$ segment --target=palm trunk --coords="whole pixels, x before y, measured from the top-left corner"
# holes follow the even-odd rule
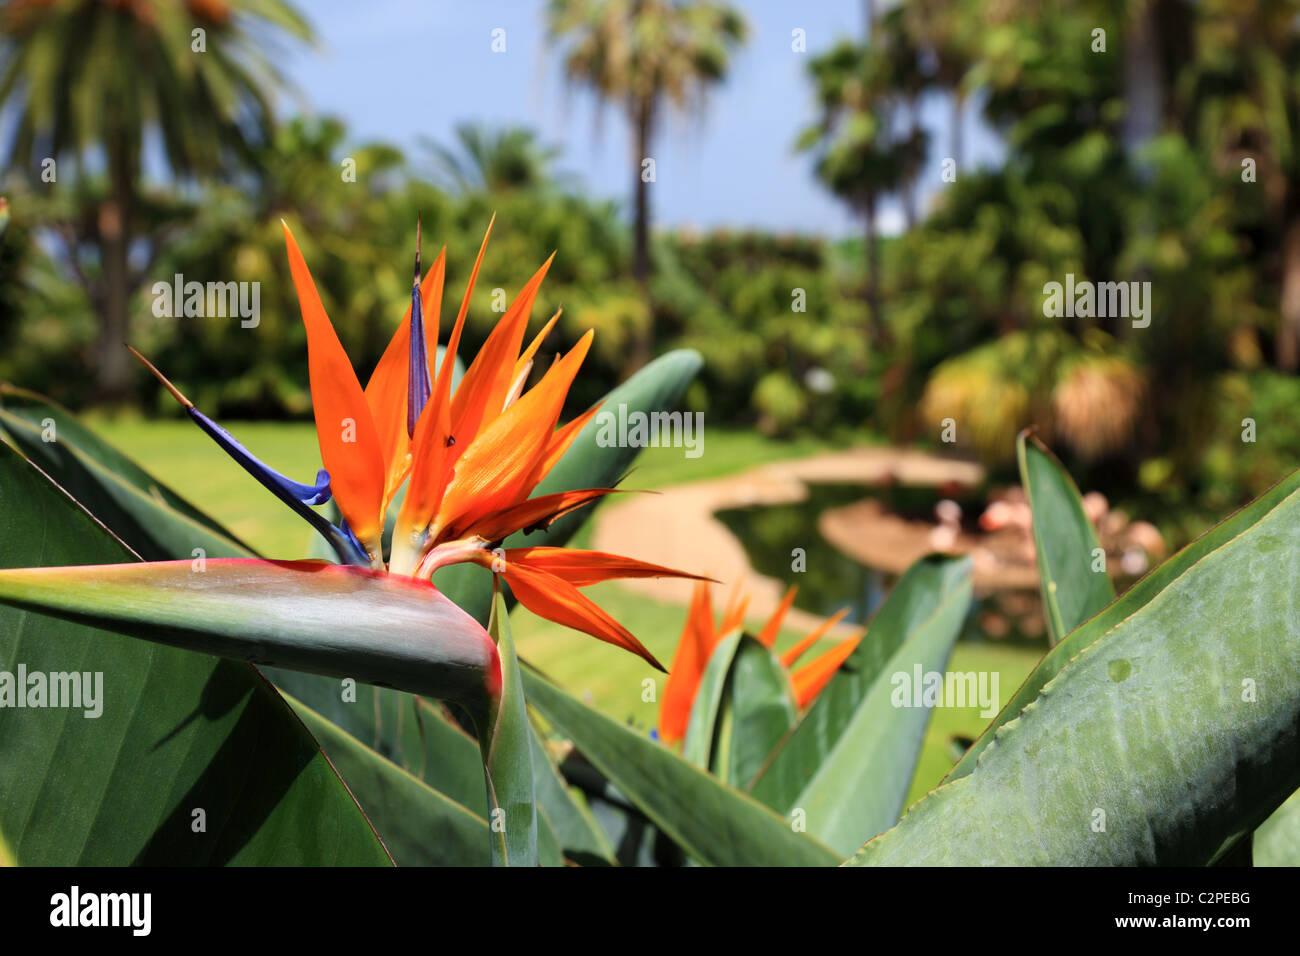
[[[630,362],[629,373],[650,361],[654,343],[654,313],[650,290],[649,211],[648,183],[644,179],[643,161],[648,157],[652,117],[651,104],[643,101],[635,106],[635,191],[633,275],[640,287],[647,312],[647,323],[643,333],[637,337],[629,356]]]
[[[1300,366],[1300,217],[1293,214],[1289,220],[1283,240],[1283,271],[1279,307],[1281,315],[1276,344],[1276,364],[1282,371],[1295,372]]]
[[[918,201],[917,196],[919,180],[919,175],[914,172],[903,185],[902,194],[907,232],[910,232],[915,226],[917,219]],[[909,144],[914,143],[920,130],[919,101],[919,96],[913,95],[909,98],[908,107],[910,125]]]
[[[1124,146],[1130,155],[1159,134],[1163,118],[1165,79],[1159,39],[1158,14],[1155,3],[1139,4],[1128,27],[1123,70],[1123,84],[1125,111],[1122,134]],[[1150,171],[1144,167],[1138,173],[1145,175]]]
[[[119,402],[126,396],[130,369],[127,352],[123,345],[128,336],[129,301],[131,290],[128,259],[130,246],[134,180],[129,148],[119,141],[109,149],[110,194],[99,210],[99,231],[104,281],[104,293],[99,334],[96,347],[96,382],[99,399],[109,402]]]
[[[865,326],[865,332],[869,343],[875,345],[881,341],[882,327],[879,306],[879,246],[876,231],[876,196],[872,194],[866,198],[864,205],[866,222],[864,245],[866,272],[865,302],[868,314]]]

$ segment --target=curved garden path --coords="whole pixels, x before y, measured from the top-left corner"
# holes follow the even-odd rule
[[[592,545],[597,550],[633,555],[658,564],[705,573],[724,583],[715,592],[715,610],[737,582],[750,594],[749,618],[766,619],[776,608],[788,584],[755,572],[741,542],[713,515],[720,510],[753,505],[774,505],[803,501],[809,484],[835,483],[880,484],[895,481],[911,485],[978,484],[984,475],[980,465],[917,451],[887,447],[869,447],[816,455],[808,458],[764,464],[734,475],[706,481],[669,486],[653,494],[629,494],[610,501],[595,516]],[[688,604],[694,583],[676,579],[630,579],[622,583],[632,591],[660,601]],[[797,631],[809,631],[820,622],[820,618],[792,607],[784,626]],[[821,533],[844,551],[844,533],[809,527],[809,534]],[[849,634],[855,629],[842,624],[833,634]],[[797,583],[798,573],[790,574],[790,583]]]

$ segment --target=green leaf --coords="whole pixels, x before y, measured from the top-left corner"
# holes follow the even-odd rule
[[[562,776],[577,793],[605,837],[614,848],[615,857],[621,866],[682,866],[688,862],[681,848],[659,829],[602,774],[575,750],[571,749],[561,765]]]
[[[480,815],[487,813],[481,758],[477,741],[457,725],[442,705],[405,692],[359,683],[345,687],[339,679],[299,671],[266,667],[262,672],[280,689],[300,701],[366,746],[429,786]]]
[[[1093,525],[1084,512],[1080,495],[1076,485],[1059,461],[1031,431],[1027,430],[1018,435],[1017,454],[1022,483],[1032,512],[1033,532],[1043,605],[1051,644],[1056,645],[1071,631],[1114,600],[1115,592],[1102,554],[1102,570],[1092,570],[1100,546]]]
[[[597,416],[581,431],[565,454],[535,490],[533,497],[569,490],[597,487],[610,487],[626,473],[641,450],[637,447],[603,446],[597,441],[601,426]],[[675,406],[703,363],[699,354],[690,350],[675,350],[655,359],[607,394],[601,402],[601,409],[617,413],[619,405],[625,405],[630,413],[638,411],[649,413]],[[490,577],[479,568],[462,563],[439,570],[435,575],[435,584],[456,603],[481,622],[486,622],[491,608],[492,584]],[[524,535],[522,531],[507,538],[503,546],[507,549],[528,546],[562,546],[587,518],[590,509],[583,508],[559,518],[549,528]]]
[[[688,720],[682,751],[683,758],[703,769],[710,768],[717,723],[731,666],[744,635],[742,631],[738,629],[719,638],[701,676]]]
[[[712,773],[725,783],[738,788],[747,788],[777,745],[793,727],[798,711],[790,676],[770,649],[755,639],[745,635],[732,662],[720,713],[711,764]]]
[[[728,787],[669,750],[581,704],[527,668],[522,673],[530,702],[550,724],[573,741],[582,754],[670,838],[701,862],[713,865],[756,865],[765,866],[834,865],[840,858],[752,799]]]
[[[550,755],[536,728],[530,723],[530,735],[535,791],[539,813],[555,833],[564,857],[582,865],[609,866],[617,864],[613,848],[588,809],[576,799]]]
[[[1293,492],[1248,524],[1229,523],[1235,533],[1211,532],[1218,544],[1189,566],[1179,560],[1178,570],[1159,590],[1075,652],[1030,705],[999,729],[972,773],[945,784],[917,803],[896,827],[864,846],[852,862],[886,864],[1204,865],[1214,862],[1283,802],[1300,785],[1300,628],[1290,584],[1300,576],[1300,493]],[[1074,632],[1088,631],[1109,609]]]
[[[969,559],[931,555],[918,560],[899,579],[872,620],[867,634],[819,695],[794,730],[778,748],[752,787],[753,796],[779,812],[790,812],[843,736],[870,692],[893,673],[891,660],[908,642],[927,643],[920,635],[927,632],[936,642],[946,628],[951,630],[950,642],[956,638],[969,605],[971,589],[971,564]],[[905,799],[907,781],[893,780],[889,791],[900,801]],[[896,715],[908,723],[907,715]]]
[[[309,671],[459,701],[481,717],[497,667],[495,648],[481,626],[433,588],[408,578],[313,562],[275,562],[247,559],[226,559],[201,562],[128,563],[87,567],[31,568],[0,571],[0,602],[41,611],[148,640],[232,659]]]
[[[218,523],[87,429],[72,413],[41,396],[9,386],[0,386],[0,427],[15,446],[145,560],[193,557],[196,548],[212,558],[252,556],[253,552]]]
[[[742,788],[751,782],[774,748],[794,725],[797,710],[789,677],[769,648],[738,630],[719,639],[704,670],[692,708],[683,745],[683,758],[707,770],[730,786]]]
[[[286,699],[322,747],[381,835],[396,864],[404,866],[486,866],[490,861],[488,829],[485,819],[450,799],[365,746],[331,722],[291,697]]]
[[[511,637],[508,617],[502,596],[496,592],[488,630],[497,641],[501,660],[501,689],[481,739],[481,748],[486,775],[489,803],[492,808],[492,865],[538,866],[538,824],[534,785],[532,730],[529,724],[519,666]]]
[[[793,803],[804,812],[808,831],[842,856],[849,856],[866,840],[896,824],[913,777],[931,710],[921,704],[923,674],[942,674],[969,609],[972,595],[969,560],[955,559],[966,571],[962,584],[946,594],[929,617],[907,636],[858,704],[850,720]],[[911,685],[911,699],[901,694],[900,676]]]
[[[1300,790],[1290,796],[1255,832],[1253,838],[1253,865],[1267,867],[1291,867],[1300,866]]]
[[[273,689],[249,666],[118,636],[83,624],[0,607],[0,669],[9,673],[102,673],[101,716],[85,717],[85,709],[0,706],[0,827],[17,859],[28,865],[389,864],[382,844],[313,740]],[[57,565],[75,561],[136,561],[136,557],[17,452],[0,444],[0,565]],[[194,830],[201,809],[206,831]]]
[[[1194,568],[1203,559],[1247,532],[1266,517],[1300,487],[1300,472],[1296,472],[1178,552],[1130,588],[1118,599],[1076,629],[1048,652],[1040,663],[948,775],[947,780],[956,779],[973,771],[982,752],[992,741],[998,729],[1021,713],[1072,658],[1156,597],[1164,590]]]

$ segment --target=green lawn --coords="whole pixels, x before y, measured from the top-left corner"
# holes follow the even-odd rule
[[[189,420],[147,421],[124,419],[90,420],[89,424],[105,438],[183,496],[225,524],[227,528],[266,557],[281,559],[304,558],[313,531],[297,516],[262,487]],[[309,423],[249,422],[226,424],[244,446],[268,464],[297,480],[312,481],[321,463],[314,426]]]
[[[269,558],[294,558],[306,555],[310,534],[301,521],[221,452],[209,438],[186,420],[155,422],[121,419],[91,421],[101,434],[179,492],[224,522],[232,531]],[[643,680],[656,679],[656,695],[662,691],[662,677],[639,659],[582,634],[547,622],[520,608],[511,617],[520,653],[573,692],[611,716],[649,730],[656,722],[657,704],[643,702]],[[779,443],[754,432],[708,430],[701,458],[687,459],[680,448],[645,449],[625,487],[648,489],[723,476],[764,462],[806,456],[829,447],[813,438]],[[631,629],[657,657],[670,664],[684,615],[684,608],[646,599],[613,582],[589,588],[590,597]],[[312,480],[321,462],[312,424],[251,422],[227,426],[248,449],[272,466],[299,480]],[[908,803],[934,787],[952,764],[947,744],[952,734],[976,735],[987,722],[974,708],[934,711]],[[981,644],[959,644],[949,669],[999,672],[999,692],[1004,702],[1022,682],[1041,655],[1021,648]],[[776,645],[782,649],[801,635],[786,631]],[[589,522],[573,543],[581,547],[588,539]]]

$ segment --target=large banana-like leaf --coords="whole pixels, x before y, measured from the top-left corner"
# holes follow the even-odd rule
[[[683,757],[701,767],[706,768],[727,785],[743,789],[753,780],[769,755],[794,724],[797,712],[789,676],[768,647],[738,630],[721,638],[710,656],[694,700],[683,745]]]
[[[527,668],[523,672],[529,703],[557,730],[572,740],[581,753],[670,838],[699,861],[713,865],[832,865],[840,861],[835,854],[751,798],[731,788],[659,744],[581,704]]]
[[[483,816],[487,815],[479,744],[447,714],[444,704],[392,689],[281,668],[263,667],[262,672],[282,691],[305,703],[298,690],[306,688],[315,702],[311,709],[366,746],[449,798]],[[364,808],[367,800],[354,789]]]
[[[488,866],[490,856],[488,823],[482,817],[438,792],[361,743],[328,720],[292,698],[286,699],[327,753],[333,765],[366,806],[366,811],[396,863],[403,866]]]
[[[597,440],[602,425],[597,415],[578,435],[566,453],[534,491],[534,497],[579,488],[610,487],[626,474],[642,448],[634,446],[603,445]],[[626,406],[628,413],[657,411],[675,406],[701,366],[702,358],[693,350],[675,350],[657,358],[607,394],[600,402],[601,410],[617,413],[620,405]],[[491,605],[492,582],[479,568],[461,564],[442,569],[435,574],[435,583],[459,605],[482,623],[486,623]],[[505,540],[505,548],[547,545],[562,546],[587,517],[590,510],[584,508],[561,517],[548,528],[527,534],[520,532]]]
[[[537,806],[534,794],[533,745],[518,661],[515,653],[503,597],[497,591],[489,624],[490,633],[497,640],[501,661],[500,692],[495,696],[488,724],[483,728],[480,738],[491,816],[493,865],[534,866],[539,863]]]
[[[703,769],[709,769],[717,723],[731,666],[744,635],[740,629],[721,637],[717,642],[702,673],[692,705],[682,746],[682,757]]]
[[[899,579],[871,622],[869,630],[790,735],[781,743],[752,787],[753,796],[782,814],[800,805],[803,797],[875,687],[888,699],[889,677],[901,664],[895,658],[906,645],[927,649],[916,661],[932,652],[946,660],[948,648],[957,637],[969,607],[971,591],[971,563],[968,559],[933,556],[920,559]],[[898,804],[886,826],[895,821],[911,777],[905,766],[914,766],[919,750],[904,746],[892,736],[914,726],[919,716],[922,730],[929,711],[906,710],[888,715],[886,726],[862,732],[877,739],[877,746],[899,746],[893,755],[900,759],[889,778],[880,775],[869,786],[882,808]],[[861,747],[871,749],[863,738],[845,744],[846,748]],[[838,760],[852,762],[846,751]],[[902,661],[909,674],[913,664]],[[835,776],[824,776],[828,786]],[[845,799],[858,799],[856,792]],[[917,743],[909,733],[905,739]]]
[[[735,788],[746,789],[756,776],[773,750],[794,725],[798,711],[789,674],[769,648],[747,635],[742,640],[733,659],[720,708],[710,762],[711,773]]]
[[[664,833],[581,754],[570,746],[568,754],[560,765],[562,776],[577,792],[599,828],[612,847],[617,863],[624,866],[681,866],[688,863],[688,859],[680,847]]]
[[[959,585],[945,596],[929,617],[908,635],[861,699],[836,743],[828,750],[797,797],[791,809],[803,813],[809,833],[846,858],[871,837],[896,824],[914,773],[931,711],[921,698],[923,675],[942,674],[970,605],[972,591],[968,559],[956,559],[967,572]],[[900,679],[912,685],[905,699],[899,693]]]
[[[1045,445],[1027,429],[1017,439],[1017,455],[1023,487],[1031,508],[1034,542],[1045,618],[1051,643],[1056,645],[1070,632],[1114,600],[1115,593],[1093,525],[1085,514],[1077,487],[1065,469]]]
[[[1051,640],[1053,644],[1110,604],[1116,595],[1103,561],[1100,572],[1089,556],[1101,550],[1091,523],[1085,515],[1078,489],[1062,465],[1042,442],[1028,430],[1019,435],[1017,449],[1022,481],[1033,512],[1036,552],[1040,575],[1040,589]],[[1300,841],[1291,842],[1291,829],[1283,818],[1275,821],[1271,818],[1260,829],[1252,846],[1249,841],[1240,849],[1246,858],[1272,860],[1289,857],[1300,861]],[[1290,801],[1278,810],[1278,817],[1285,817]]]
[[[956,779],[973,771],[982,752],[991,743],[999,728],[1020,714],[1069,661],[1102,636],[1106,634],[1196,567],[1203,559],[1249,531],[1300,488],[1300,471],[1289,476],[1244,508],[1220,523],[1153,570],[1102,611],[1087,620],[1047,653],[1035,669],[950,772],[946,780]]]
[[[614,850],[588,808],[576,799],[552,758],[536,728],[530,724],[533,769],[537,807],[541,819],[554,833],[564,857],[582,865],[608,866],[617,864]]]
[[[390,860],[373,830],[314,741],[273,689],[246,665],[122,637],[88,625],[12,608],[0,608],[0,667],[9,674],[79,674],[88,687],[102,678],[102,693],[93,709],[0,706],[0,829],[19,863],[35,865],[99,864],[388,864]],[[135,561],[139,559],[15,451],[0,442],[0,565],[59,565],[75,561]]]
[[[1296,791],[1255,831],[1252,844],[1253,866],[1282,866],[1291,867],[1300,866],[1300,791]]]
[[[9,386],[0,386],[0,428],[13,444],[146,561],[193,557],[196,548],[208,557],[236,557],[253,555],[251,551],[225,528],[86,428],[72,413],[41,396]]]
[[[1277,808],[1300,783],[1300,617],[1291,583],[1300,577],[1300,493],[1293,491],[1279,501],[1270,493],[1268,507],[1251,510],[1251,522],[1232,521],[1210,533],[1218,544],[1190,564],[1179,560],[1164,586],[1080,648],[1019,715],[999,728],[973,771],[938,788],[918,803],[897,826],[861,848],[853,863],[1117,865],[1199,865],[1213,862]],[[1074,633],[1085,632],[1111,613],[1109,608]]]

